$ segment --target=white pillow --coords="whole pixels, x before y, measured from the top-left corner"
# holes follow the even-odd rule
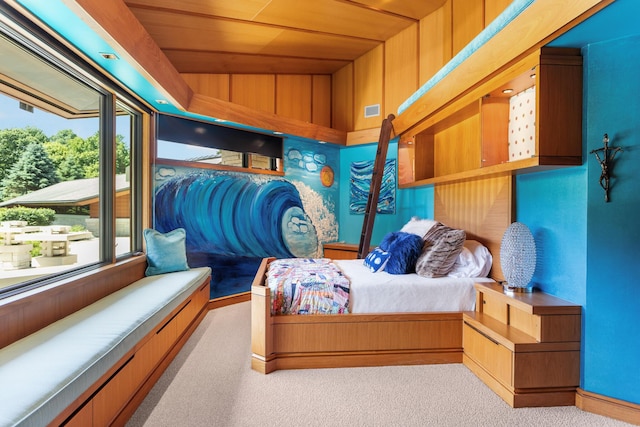
[[[479,242],[474,240],[466,240],[462,250],[448,276],[457,278],[468,277],[487,277],[491,269],[492,263],[492,256],[487,248]]]
[[[423,238],[429,230],[438,222],[432,219],[421,219],[415,215],[411,220],[404,225],[400,230],[402,232],[410,233],[418,235]]]

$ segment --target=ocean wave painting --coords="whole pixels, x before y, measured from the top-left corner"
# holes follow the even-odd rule
[[[192,172],[184,175],[168,173],[162,175],[171,177],[159,184],[156,190],[154,205],[155,228],[164,233],[182,226],[187,232],[187,251],[224,256],[255,257],[314,257],[318,250],[318,236],[312,221],[305,212],[299,192],[294,185],[283,179],[260,179],[247,174],[218,173],[214,174]]]
[[[374,161],[360,161],[356,162],[352,162],[350,169],[350,197],[349,210],[351,214],[364,214],[366,209],[374,165]],[[396,159],[386,159],[382,179],[377,207],[377,213],[384,214],[395,214],[396,164]]]

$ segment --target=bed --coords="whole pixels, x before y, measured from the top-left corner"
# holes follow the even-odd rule
[[[266,374],[281,369],[374,366],[417,364],[462,363],[462,311],[404,312],[389,312],[381,310],[374,313],[356,313],[329,315],[284,315],[272,314],[270,289],[265,284],[267,270],[272,258],[264,258],[253,282],[251,293],[251,327],[252,369]],[[499,258],[499,249],[503,233],[512,221],[513,210],[512,193],[512,178],[508,173],[467,181],[437,185],[434,190],[434,219],[452,227],[465,230],[467,239],[481,242],[493,254],[493,266],[489,277],[495,280],[502,280]]]

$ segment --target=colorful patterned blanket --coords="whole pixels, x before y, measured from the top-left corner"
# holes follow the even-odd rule
[[[275,260],[270,263],[267,275],[267,285],[271,291],[271,314],[333,314],[348,313],[350,283],[348,279],[330,259],[291,258]]]

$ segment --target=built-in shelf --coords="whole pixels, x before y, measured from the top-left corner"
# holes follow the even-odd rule
[[[400,188],[458,181],[507,172],[523,173],[582,164],[582,58],[578,49],[542,48],[515,63],[504,71],[468,90],[465,95],[432,114],[402,134],[398,145],[399,183]]]

